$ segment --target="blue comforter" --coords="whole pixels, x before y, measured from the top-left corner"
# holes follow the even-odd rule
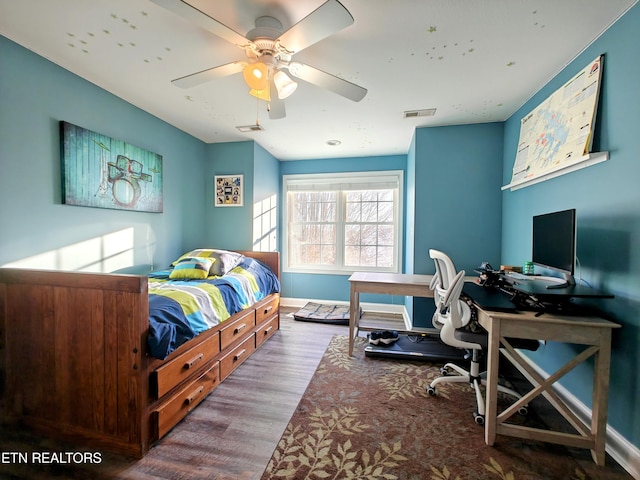
[[[169,278],[171,270],[160,271],[149,274],[149,306],[150,310],[148,346],[153,357],[163,359],[185,342],[202,332],[222,322],[238,312],[249,307],[270,294],[281,291],[279,280],[271,270],[259,261],[245,256],[238,265],[222,277],[211,276],[203,280],[174,280]]]

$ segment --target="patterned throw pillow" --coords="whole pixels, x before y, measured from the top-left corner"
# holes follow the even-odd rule
[[[210,270],[216,259],[196,257],[183,257],[176,262],[174,267],[170,274],[170,279],[206,279],[209,275]]]
[[[245,255],[235,252],[218,249],[196,249],[182,255],[173,265],[175,265],[184,258],[191,257],[208,258],[214,261],[214,262],[210,270],[210,275],[222,276],[238,265],[243,259]]]

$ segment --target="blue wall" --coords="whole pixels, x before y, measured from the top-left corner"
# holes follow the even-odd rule
[[[69,255],[70,246],[91,240],[104,244],[112,233],[124,230],[132,230],[132,263],[163,267],[179,256],[185,243],[203,239],[203,222],[193,220],[204,217],[206,184],[201,174],[204,166],[205,144],[5,38],[0,35],[0,49],[3,67],[0,79],[0,265],[45,253],[55,263],[64,254]],[[157,214],[62,205],[61,198],[60,119],[163,155],[164,191],[164,213]]]
[[[609,406],[609,423],[636,446],[640,446],[640,413],[636,407],[640,394],[639,352],[640,300],[640,190],[638,183],[640,176],[640,65],[637,47],[640,43],[640,5],[636,5],[507,121],[505,125],[503,184],[509,184],[519,135],[520,119],[528,113],[600,54],[604,54],[603,78],[593,151],[608,151],[611,157],[608,161],[513,192],[506,191],[503,195],[502,260],[506,262],[520,265],[531,256],[531,218],[534,214],[576,207],[578,218],[577,253],[581,267],[577,273],[591,285],[615,293],[616,299],[599,302],[599,306],[623,327],[614,331]],[[561,383],[588,406],[592,405],[590,388],[592,371],[591,367],[578,369]],[[535,362],[549,371],[572,354],[574,349],[568,346],[551,344],[532,355]]]
[[[640,416],[634,407],[640,392],[638,357],[640,310],[640,188],[636,187],[640,172],[640,95],[638,84],[640,69],[636,50],[640,40],[640,6],[636,6],[505,123],[417,129],[407,156],[373,157],[279,162],[253,142],[207,145],[0,36],[3,68],[0,83],[0,265],[128,228],[134,230],[134,262],[164,267],[187,249],[198,246],[252,248],[252,203],[279,192],[281,174],[405,169],[405,200],[414,202],[405,208],[405,270],[432,274],[432,263],[427,256],[428,247],[440,248],[453,254],[458,268],[470,270],[483,260],[520,265],[530,257],[530,221],[534,213],[572,207],[578,209],[578,254],[582,263],[582,277],[593,285],[612,291],[617,297],[601,306],[624,327],[614,335],[609,419],[612,426],[636,445],[640,445]],[[509,182],[518,138],[520,119],[600,53],[605,53],[603,88],[594,149],[610,151],[610,161],[514,192],[500,192],[500,186]],[[64,120],[161,154],[164,168],[164,214],[153,214],[61,205],[58,120]],[[347,276],[288,274],[283,275],[283,296],[347,301],[349,292]],[[243,173],[247,187],[243,207],[213,208],[213,175]],[[564,384],[585,403],[590,406],[590,371],[582,368]],[[535,356],[536,363],[550,368],[573,352],[559,345],[548,345]],[[416,317],[429,318],[426,305],[415,305]],[[385,296],[362,297],[365,302],[388,302]],[[390,299],[401,304],[405,299]]]
[[[403,268],[405,273],[414,274],[415,237],[416,199],[416,136],[414,135],[411,142],[407,156],[407,165],[406,186],[405,195],[406,199],[405,204],[405,247],[404,252],[405,256]],[[412,320],[414,317],[414,299],[411,297],[405,297],[404,303],[406,311]]]
[[[205,171],[205,177],[209,180],[207,190],[207,208],[204,220],[206,231],[205,246],[225,249],[250,250],[252,246],[252,228],[253,180],[254,142],[233,142],[229,143],[212,144],[207,146],[208,159]],[[245,186],[244,193],[243,206],[225,207],[214,207],[214,175],[233,175],[242,173]]]
[[[263,148],[259,144],[254,144],[254,166],[253,170],[254,174],[253,195],[254,203],[262,201],[274,195],[278,195],[281,189],[280,174],[279,170],[280,166],[280,162]]]
[[[409,220],[406,227],[414,229],[413,238],[415,253],[408,268],[413,268],[414,273],[435,273],[434,261],[428,257],[428,249],[433,248],[446,252],[454,261],[458,269],[474,276],[473,269],[483,261],[488,261],[497,267],[500,263],[501,201],[500,188],[502,177],[503,124],[499,123],[480,124],[417,129],[415,133],[415,158],[414,165],[415,197],[413,225]],[[413,298],[413,325],[430,328],[434,305],[432,299]]]
[[[253,250],[254,205],[274,195],[278,196],[280,187],[279,166],[278,160],[253,141],[209,144],[207,150],[208,157],[205,169],[207,180],[207,203],[204,221],[206,231],[203,245],[217,248],[241,250]],[[243,174],[244,186],[243,206],[233,207],[214,207],[214,175],[234,175]],[[188,248],[196,248],[195,244]]]

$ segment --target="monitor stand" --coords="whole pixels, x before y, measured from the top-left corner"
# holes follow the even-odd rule
[[[571,286],[576,284],[573,275],[567,274],[563,274],[564,281],[555,283],[548,284],[545,288],[550,290],[567,288]]]

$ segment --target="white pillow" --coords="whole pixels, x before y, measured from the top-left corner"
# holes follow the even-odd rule
[[[244,255],[236,252],[218,249],[195,249],[183,255],[172,264],[175,265],[182,259],[186,257],[192,257],[209,258],[214,260],[210,270],[210,275],[220,276],[224,275],[234,268],[244,259]]]

